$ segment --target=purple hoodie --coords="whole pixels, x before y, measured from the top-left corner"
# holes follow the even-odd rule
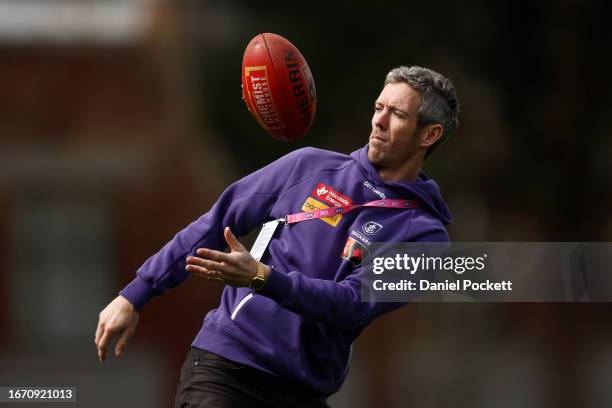
[[[140,310],[147,301],[184,281],[190,275],[185,270],[185,258],[201,247],[216,249],[226,248],[222,230],[229,225],[236,236],[244,235],[265,222],[298,212],[349,204],[361,204],[383,198],[416,199],[422,206],[412,210],[366,208],[324,219],[317,219],[279,227],[261,261],[271,266],[272,271],[263,289],[257,293],[247,288],[225,287],[219,307],[208,313],[192,345],[292,381],[320,396],[328,396],[339,389],[346,376],[353,340],[375,318],[400,306],[396,303],[369,303],[361,301],[360,277],[365,268],[359,266],[359,256],[373,242],[447,242],[449,238],[445,227],[452,219],[435,182],[422,173],[415,182],[383,182],[367,157],[368,145],[348,155],[312,148],[299,149],[234,183],[224,192],[210,210],[180,232],[157,253],[147,260],[137,272],[137,277],[120,292]]]

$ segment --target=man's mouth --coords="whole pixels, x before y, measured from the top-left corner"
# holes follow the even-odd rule
[[[374,139],[384,143],[388,142],[387,141],[386,139],[377,134],[371,134],[370,138],[371,140]]]

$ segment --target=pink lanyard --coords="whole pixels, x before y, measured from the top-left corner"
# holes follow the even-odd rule
[[[285,220],[287,224],[291,224],[308,220],[333,216],[338,214],[347,213],[355,209],[366,207],[391,208],[394,209],[413,209],[419,207],[419,202],[414,200],[390,199],[373,201],[359,205],[350,205],[316,210],[287,215]]]

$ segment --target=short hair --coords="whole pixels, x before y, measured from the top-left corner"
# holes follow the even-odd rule
[[[420,94],[422,98],[422,103],[418,112],[417,126],[420,128],[430,124],[439,123],[443,125],[443,133],[439,140],[428,149],[426,157],[436,148],[448,139],[453,132],[458,128],[459,124],[458,116],[460,109],[460,104],[453,84],[449,79],[430,69],[417,66],[401,66],[390,70],[386,77],[384,85],[391,83],[403,82],[408,84]]]

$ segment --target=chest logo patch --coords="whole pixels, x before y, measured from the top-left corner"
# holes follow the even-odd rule
[[[329,206],[309,196],[306,201],[302,207],[302,211],[313,211],[322,209],[329,208]],[[342,214],[338,214],[328,217],[318,218],[322,221],[332,226],[332,227],[336,227],[342,218]]]
[[[331,187],[323,183],[318,183],[311,193],[312,197],[308,197],[302,207],[302,211],[312,211],[324,209],[332,207],[335,208],[352,205],[352,199],[337,191]],[[343,216],[342,214],[337,214],[332,216],[320,218],[320,220],[334,227],[338,225]]]
[[[317,199],[322,200],[325,204],[336,207],[347,206],[352,204],[352,200],[348,197],[328,186],[322,183],[318,183],[314,190],[312,191],[311,195]]]
[[[362,230],[365,234],[372,235],[376,234],[379,231],[384,227],[380,224],[372,221],[368,222],[362,226]]]

